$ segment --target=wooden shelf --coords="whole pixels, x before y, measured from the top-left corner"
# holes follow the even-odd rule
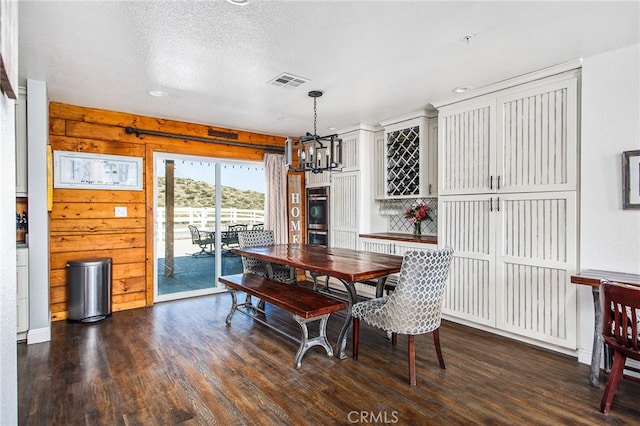
[[[374,238],[388,240],[393,240],[409,242],[429,244],[437,244],[437,236],[433,235],[424,235],[416,238],[413,234],[399,233],[394,233],[386,232],[384,233],[362,234],[358,235],[362,238]]]

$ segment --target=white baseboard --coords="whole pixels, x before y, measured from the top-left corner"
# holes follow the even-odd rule
[[[46,328],[34,329],[30,329],[27,333],[27,344],[33,344],[38,343],[47,342],[51,340],[51,327],[44,327]]]
[[[590,365],[591,363],[592,355],[592,351],[589,349],[579,349],[578,352],[578,361],[581,363]]]

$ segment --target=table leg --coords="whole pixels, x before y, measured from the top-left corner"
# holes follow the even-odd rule
[[[321,316],[308,319],[305,319],[294,314],[293,317],[299,324],[301,328],[302,336],[299,349],[298,350],[294,360],[294,368],[300,369],[301,365],[301,359],[309,348],[319,345],[325,349],[329,357],[333,357],[333,351],[327,340],[326,327],[329,316],[329,313]],[[308,333],[307,323],[316,321],[320,321],[318,329],[318,336],[313,338],[309,339],[309,331]]]
[[[376,286],[376,298],[379,298],[383,296],[385,283],[386,283],[388,276],[384,276],[379,278]]]
[[[594,304],[594,330],[592,354],[589,382],[594,387],[600,387],[599,377],[600,371],[600,366],[602,350],[602,343],[603,345],[602,336],[600,331],[601,317],[601,311],[599,295],[599,287],[592,287],[592,292]]]
[[[346,343],[348,333],[351,326],[352,318],[351,309],[353,304],[357,303],[357,295],[354,283],[340,280],[345,286],[349,297],[349,304],[346,317],[345,322],[340,332],[337,343],[336,349],[336,353],[339,359],[343,359],[347,358],[345,350],[347,341]]]
[[[226,318],[226,324],[230,324],[231,322],[232,317],[236,310],[238,305],[237,302],[236,291],[231,289],[230,292],[232,299],[232,305],[229,313]]]

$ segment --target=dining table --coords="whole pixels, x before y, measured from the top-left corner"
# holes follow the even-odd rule
[[[571,276],[570,281],[574,284],[590,286],[593,295],[594,315],[594,329],[592,353],[589,381],[593,387],[600,387],[599,377],[600,371],[601,357],[603,350],[602,325],[602,317],[600,297],[600,286],[603,281],[607,281],[616,282],[629,285],[640,286],[640,275],[636,274],[624,273],[612,271],[589,269],[575,274]],[[605,356],[604,366],[606,373],[610,370],[612,361],[610,358],[607,350],[604,350]]]
[[[255,258],[270,263],[282,264],[307,271],[316,276],[325,276],[332,277],[340,281],[345,287],[348,299],[348,307],[345,321],[342,327],[337,341],[335,355],[341,359],[347,358],[345,353],[347,337],[352,320],[351,308],[358,300],[355,284],[359,282],[369,282],[377,279],[377,295],[384,286],[385,280],[389,275],[400,272],[403,256],[384,254],[352,249],[337,248],[306,244],[275,244],[277,245],[255,247],[237,248],[231,249],[235,254]]]

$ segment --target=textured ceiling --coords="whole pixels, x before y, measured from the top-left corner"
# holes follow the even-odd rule
[[[297,135],[313,129],[313,100],[306,95],[309,90],[323,90],[326,94],[318,100],[318,134],[332,133],[327,127],[343,128],[358,123],[377,125],[380,121],[428,107],[430,102],[452,96],[452,88],[464,85],[479,87],[522,74],[640,42],[639,1],[434,2],[430,1],[274,1],[254,0],[242,7],[220,0],[206,1],[70,1],[19,1],[19,49],[21,85],[28,78],[46,81],[51,101],[282,135]],[[295,89],[273,86],[268,82],[284,71],[311,80]],[[149,90],[164,90],[170,96],[158,99],[147,95]],[[475,35],[468,44],[462,39],[467,35]]]

